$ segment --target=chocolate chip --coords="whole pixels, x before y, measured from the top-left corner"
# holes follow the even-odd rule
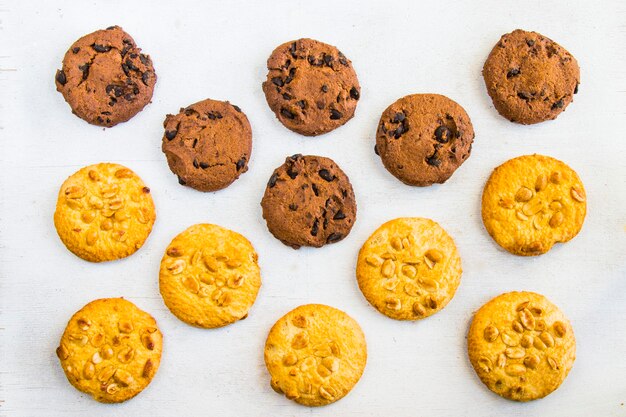
[[[531,95],[526,92],[518,92],[517,95],[519,98],[527,101],[531,99]]]
[[[240,113],[241,113],[241,108],[236,105],[231,104],[232,106],[235,110],[236,111]]]
[[[289,204],[289,209],[292,211],[296,211],[298,209],[298,205],[294,203],[290,203],[292,204]]]
[[[142,77],[141,78],[144,85],[149,86],[148,81],[150,76],[150,72],[149,71],[145,71],[147,72],[142,73]]]
[[[437,167],[441,164],[441,160],[437,157],[436,153],[426,159],[426,161],[429,165]]]
[[[145,186],[142,188],[142,192],[145,194],[149,194],[151,191],[149,187]]]
[[[302,109],[305,109],[306,105],[306,104],[305,100],[301,100],[295,103],[295,104]]]
[[[281,108],[280,112],[282,116],[283,116],[289,119],[293,119],[295,118],[295,114],[288,110],[284,108]]]
[[[506,74],[507,79],[509,79],[513,77],[518,76],[521,72],[519,68],[513,68],[508,71],[507,76]]]
[[[293,166],[289,166],[287,170],[287,175],[292,179],[294,179],[298,176],[298,172],[293,170]]]
[[[90,66],[90,63],[86,63],[78,67],[80,71],[81,70],[83,74],[82,75],[82,79],[85,80],[88,78]]]
[[[435,138],[438,142],[443,143],[447,143],[452,137],[453,136],[451,131],[448,127],[444,126],[439,126],[435,131]]]
[[[328,92],[328,87],[326,84],[322,85],[321,90],[321,91],[325,93]]]
[[[324,54],[323,59],[324,63],[328,66],[331,66],[331,63],[333,59],[334,58],[330,55],[328,55]]]
[[[392,122],[397,123],[404,121],[406,116],[405,115],[404,113],[400,112],[398,113],[396,113],[392,121]]]
[[[273,77],[271,80],[274,85],[281,87],[284,85],[282,78],[278,77]]]
[[[316,218],[314,221],[313,225],[311,229],[310,234],[313,236],[317,236],[318,232],[318,227],[319,219]]]
[[[359,90],[356,89],[356,87],[352,87],[350,91],[350,97],[354,99],[355,100],[359,100],[360,96],[360,94]]]
[[[332,120],[337,120],[342,118],[343,117],[342,113],[338,111],[335,109],[331,109],[331,113],[330,118]]]
[[[135,71],[139,71],[139,68],[136,66],[134,64],[130,59],[127,59],[125,62],[125,63],[128,68],[129,69]]]
[[[201,162],[199,163],[200,167],[200,168],[205,169],[209,168],[209,164],[205,162]]]
[[[346,66],[348,65],[348,61],[347,60],[343,54],[344,53],[339,52],[339,61],[342,65]]]
[[[198,142],[198,138],[194,138],[193,145],[192,143],[192,148],[194,148],[194,150]]]
[[[343,235],[339,233],[333,232],[335,233],[331,233],[327,238],[327,243],[333,243],[338,241],[342,239],[343,237]]]
[[[100,53],[107,52],[111,50],[111,46],[106,45],[102,45],[96,44],[95,43],[91,45],[92,47],[95,51]]]
[[[380,156],[377,146],[376,144],[374,147],[374,150],[375,154]]]
[[[117,26],[109,26],[111,27],[107,27],[106,30],[112,30],[117,28]]]
[[[529,47],[530,47],[534,46],[535,42],[534,40],[528,39],[527,38],[526,42]]]
[[[341,220],[346,218],[346,216],[343,212],[343,211],[340,210],[333,216],[333,220]]]
[[[559,109],[564,107],[564,104],[563,99],[558,100],[560,101],[555,102],[552,106],[552,110]]]
[[[150,64],[150,58],[143,54],[141,54],[140,53],[139,58],[142,63],[143,64],[147,66]]]
[[[277,173],[273,173],[268,182],[268,186],[269,188],[273,188],[276,184],[277,178],[278,178],[278,174]]]
[[[323,225],[323,229],[326,230],[328,225],[328,219],[326,218],[324,218]]]
[[[394,133],[394,137],[395,139],[399,139],[404,131],[404,126],[401,124],[400,124],[393,133]]]
[[[296,69],[297,68],[291,68],[288,75],[285,80],[285,84],[289,84],[293,79],[295,77]]]
[[[80,51],[80,47],[74,47],[73,49],[72,47],[72,51],[75,55],[76,54]]]
[[[134,100],[135,97],[134,94],[129,93],[125,95],[124,94],[124,99],[128,101],[130,101]]]
[[[312,183],[311,186],[312,189],[315,195],[315,196],[319,196],[319,191],[317,185],[314,183]]]
[[[578,83],[575,87],[574,92],[574,94],[577,94],[578,93],[579,85]]]
[[[104,119],[100,116],[98,116],[97,119],[98,122],[102,124],[104,123]]]
[[[131,75],[130,74],[129,69],[125,63],[122,63],[121,67],[124,73],[127,77]]]
[[[317,108],[321,110],[324,109],[325,105],[325,103],[324,102],[320,100],[321,101],[317,101],[316,104]]]
[[[63,70],[57,70],[56,76],[55,78],[57,82],[63,86],[67,83],[66,75],[65,74]]]
[[[237,161],[236,166],[237,171],[239,171],[244,168],[246,161],[245,157],[243,157]]]
[[[292,95],[291,97],[288,93],[283,93],[282,96],[284,100],[290,100],[292,99]]]
[[[296,161],[302,158],[303,157],[302,154],[294,154],[289,157],[292,161]]]
[[[178,180],[179,184],[184,185],[186,185],[186,181],[184,180],[179,176],[178,175]]]
[[[295,55],[296,51],[296,42],[293,42],[290,46],[289,51],[292,56],[294,59],[298,57]]]
[[[197,160],[198,159],[194,159],[193,161],[193,165],[195,168],[199,168],[199,164]]]
[[[335,177],[326,169],[320,169],[318,173],[320,177],[324,179],[325,181],[329,182],[333,181]]]

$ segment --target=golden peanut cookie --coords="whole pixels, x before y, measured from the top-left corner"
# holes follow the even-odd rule
[[[509,292],[494,298],[476,312],[468,333],[468,352],[471,363],[482,382],[492,391],[505,398],[518,401],[528,401],[542,398],[557,389],[569,373],[575,359],[575,340],[573,330],[568,320],[559,309],[542,295],[530,292]]]
[[[387,222],[378,228],[363,245],[359,253],[356,272],[358,284],[365,298],[380,312],[391,318],[399,320],[416,320],[425,318],[444,308],[453,297],[460,282],[462,271],[461,260],[453,240],[435,221],[423,218],[399,218]]]
[[[344,312],[329,306],[317,304],[309,304],[300,306],[286,314],[276,322],[270,331],[266,342],[264,354],[266,366],[271,376],[271,386],[275,391],[300,404],[311,406],[321,406],[335,402],[347,395],[360,379],[367,361],[367,349],[364,335],[358,323]]]
[[[134,172],[121,165],[109,163],[102,163],[82,168],[67,179],[61,187],[54,216],[55,227],[60,238],[67,248],[76,255],[88,261],[99,262],[123,258],[132,254],[142,246],[150,233],[156,217],[155,209],[150,190]]]
[[[163,300],[172,313],[181,320],[191,325],[206,328],[213,328],[225,326],[246,317],[257,296],[261,283],[260,270],[257,262],[258,256],[252,245],[244,236],[219,226],[208,224],[198,224],[190,227],[173,239],[161,261],[159,285]]]
[[[97,401],[107,403],[123,402],[139,394],[151,381],[159,367],[162,350],[162,336],[153,317],[141,310],[132,303],[121,298],[111,298],[92,301],[72,316],[61,338],[59,346],[56,351],[68,381],[77,389],[92,396]]]
[[[551,157],[536,154],[517,157],[508,161],[496,168],[485,185],[482,198],[482,216],[485,227],[494,240],[502,247],[513,254],[524,256],[540,255],[547,252],[557,242],[567,242],[578,234],[583,224],[586,213],[586,195],[582,182],[576,173],[564,163]]]

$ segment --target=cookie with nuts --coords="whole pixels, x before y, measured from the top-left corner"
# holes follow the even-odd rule
[[[176,236],[168,246],[161,262],[159,280],[160,291],[166,305],[177,318],[191,325],[204,328],[222,327],[247,317],[249,310],[255,301],[261,284],[261,279],[257,253],[250,242],[240,234],[216,225],[206,224],[195,224]]]
[[[151,100],[157,78],[150,57],[141,52],[130,35],[117,25],[103,30],[99,30],[82,37],[72,44],[64,56],[62,68],[56,72],[55,79],[57,90],[62,93],[74,114],[91,124],[106,127],[111,127],[130,119],[143,109]]]
[[[473,141],[475,135],[471,121],[468,115],[460,105],[445,96],[434,94],[412,94],[404,97],[391,104],[383,113],[379,122],[376,138],[375,152],[379,155],[386,169],[397,178],[406,184],[416,186],[426,186],[447,181],[452,175],[470,155]]]
[[[369,303],[384,315],[397,320],[419,320],[432,315],[444,308],[454,296],[462,274],[461,260],[453,239],[448,234],[439,224],[429,219],[421,218],[397,218],[383,224],[370,236],[359,251],[356,272],[359,288]]]
[[[252,134],[250,124],[246,116],[239,107],[226,102],[207,99],[181,109],[178,115],[167,115],[164,124],[165,131],[162,142],[162,150],[166,156],[168,164],[172,172],[177,175],[179,183],[201,191],[215,191],[225,188],[246,172],[252,149]]]
[[[286,314],[276,322],[270,331],[266,341],[264,353],[265,363],[271,377],[271,386],[275,391],[300,404],[308,406],[323,406],[339,400],[348,394],[360,379],[367,361],[367,349],[365,337],[358,323],[343,311],[325,305],[311,304],[300,306]]]
[[[564,163],[551,157],[535,154],[518,157],[510,160],[495,169],[486,183],[482,197],[482,217],[485,227],[493,239],[502,247],[513,254],[523,256],[540,255],[550,250],[555,243],[569,241],[578,234],[582,227],[586,213],[586,194],[582,183],[576,172]]]
[[[129,256],[141,247],[150,233],[156,217],[155,208],[149,189],[137,174],[122,165],[110,163],[99,163],[81,169],[69,177],[61,186],[54,215],[54,223],[60,239],[72,253],[90,262],[98,262],[114,260]]]
[[[151,381],[159,368],[162,350],[162,335],[158,328],[154,318],[130,302],[121,298],[111,298],[92,301],[74,314],[68,323],[56,352],[68,381],[77,389],[92,396],[95,400],[105,403],[118,403],[132,398],[141,392]]]
[[[360,95],[360,88],[356,73],[350,60],[335,47],[312,39],[300,39],[279,45],[272,53],[267,62],[268,73],[263,88],[268,105],[282,124],[292,131],[308,136],[315,136],[329,132],[341,126],[353,117]]]
[[[348,235],[356,219],[356,202],[352,186],[347,176],[335,162],[329,158],[318,156],[296,154],[286,159],[285,163],[274,171],[269,180],[261,203],[264,218],[271,233],[285,244],[296,249],[302,246],[320,247],[326,244],[339,242]]]
[[[560,45],[539,33],[517,29],[511,33],[505,34],[493,48],[483,67],[483,75],[487,90],[497,111],[504,117],[513,122],[524,124],[533,124],[556,118],[573,100],[573,96],[577,93],[580,80],[580,70],[576,59]]]
[[[572,326],[561,310],[542,295],[530,292],[509,292],[496,297],[480,308],[475,314],[468,333],[468,352],[470,361],[481,381],[492,391],[505,398],[517,401],[529,401],[544,397],[559,388],[574,364],[576,347]]]

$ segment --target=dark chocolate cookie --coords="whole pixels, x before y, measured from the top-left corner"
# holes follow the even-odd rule
[[[162,150],[165,154],[170,168],[178,177],[180,183],[201,191],[214,191],[225,188],[238,178],[240,174],[246,172],[252,149],[252,132],[247,118],[240,108],[227,102],[207,99],[181,109],[178,115],[167,115],[164,124],[165,131],[162,142]]]
[[[511,121],[523,124],[532,124],[554,119],[563,111],[573,99],[573,95],[577,93],[580,80],[580,71],[577,61],[569,52],[552,40],[535,32],[528,32],[519,29],[502,36],[491,52],[484,65],[483,75],[488,92],[493,101],[495,107],[500,114]]]
[[[352,187],[347,176],[331,159],[318,156],[303,156],[298,154],[287,158],[284,164],[275,170],[269,180],[261,203],[264,218],[271,233],[285,244],[297,249],[301,246],[320,247],[328,243],[338,242],[348,235],[356,219],[356,202]]]
[[[79,39],[66,52],[61,70],[57,70],[55,79],[57,91],[61,92],[75,114],[89,123],[100,126],[111,127],[119,123],[127,121],[144,108],[151,100],[155,83],[157,78],[150,57],[142,53],[130,35],[116,25],[105,30],[98,30]]]
[[[426,186],[436,183],[444,183],[465,160],[469,157],[474,136],[473,126],[468,115],[460,105],[445,96],[434,94],[416,94],[403,97],[391,105],[383,112],[378,126],[375,151],[381,158],[386,169],[396,177],[408,185]]]
[[[267,61],[268,72],[267,79],[262,85],[269,106],[283,125],[293,131],[309,137],[329,132],[344,124],[353,117],[360,95],[360,88],[356,74],[351,63],[336,47],[311,39],[302,39],[285,43],[275,49]]]

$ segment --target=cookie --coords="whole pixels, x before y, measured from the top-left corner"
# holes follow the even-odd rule
[[[234,182],[240,175],[248,170],[247,166],[252,150],[252,132],[248,119],[239,107],[226,102],[207,99],[181,109],[178,115],[167,115],[164,124],[165,131],[162,142],[162,150],[165,154],[170,168],[178,177],[180,184],[188,186],[200,191],[214,191],[222,189]]]
[[[397,320],[419,320],[432,315],[444,308],[453,297],[459,284],[462,273],[461,260],[453,239],[433,220],[422,218],[397,218],[383,224],[370,236],[359,251],[356,273],[359,288],[369,303],[384,315]]]
[[[133,171],[121,165],[110,163],[99,163],[81,169],[69,177],[61,186],[54,215],[54,223],[60,239],[71,252],[83,259],[93,262],[109,261],[126,257],[132,254],[142,246],[150,233],[156,218],[155,208],[149,189]]]
[[[190,227],[175,237],[169,245],[161,261],[159,280],[161,294],[166,305],[177,318],[191,325],[204,328],[212,328],[221,327],[247,317],[248,312],[255,300],[261,284],[260,270],[257,262],[258,256],[250,242],[240,234],[216,225],[206,224],[197,224]]]
[[[118,26],[112,26],[105,30],[100,30],[84,36],[72,44],[64,57],[61,70],[57,70],[55,78],[57,91],[61,92],[74,114],[91,124],[106,127],[112,127],[119,123],[127,121],[139,112],[150,102],[157,78],[150,57],[142,53],[132,38]]]
[[[513,122],[524,124],[533,124],[556,118],[573,101],[573,95],[577,93],[580,80],[580,70],[576,59],[566,50],[554,41],[536,32],[528,32],[519,29],[502,36],[500,40],[493,48],[483,67],[483,75],[487,90],[497,111],[504,117]]]
[[[336,47],[311,39],[301,39],[282,44],[275,49],[267,61],[268,72],[267,79],[262,85],[268,105],[282,124],[292,131],[308,136],[315,136],[329,132],[344,124],[353,117],[360,95],[360,86],[351,62]]]
[[[157,326],[155,319],[132,303],[121,298],[111,298],[92,301],[72,316],[62,336],[56,352],[68,381],[77,389],[92,396],[95,400],[105,403],[118,403],[132,398],[141,392],[151,381],[159,368],[162,350],[162,335]]]
[[[544,397],[558,388],[564,380],[572,367],[575,357],[575,340],[573,330],[568,320],[559,309],[542,295],[530,292],[509,292],[494,298],[477,311],[471,324],[468,335],[468,352],[470,361],[481,381],[493,392],[505,398],[518,401],[529,401]]]
[[[551,157],[536,154],[517,157],[506,162],[495,169],[486,183],[482,197],[482,218],[486,229],[493,239],[502,247],[514,255],[531,256],[546,253],[557,242],[567,242],[578,234],[583,224],[586,213],[586,195],[582,182],[576,173],[564,163]]]
[[[286,314],[276,322],[270,331],[266,341],[264,353],[265,363],[271,377],[271,386],[275,391],[300,404],[308,406],[323,406],[339,400],[348,394],[360,379],[367,361],[367,349],[365,337],[358,323],[344,312],[329,306],[317,304],[309,304],[300,306]]]
[[[271,233],[285,244],[297,249],[301,246],[321,247],[326,244],[340,241],[348,235],[356,219],[356,203],[353,190],[348,178],[335,162],[328,158],[317,156],[304,156],[297,154],[287,158],[285,163],[274,171],[269,180],[261,203],[264,218]]]
[[[434,183],[444,183],[469,156],[475,134],[470,118],[460,105],[444,96],[435,94],[414,94],[403,97],[389,106],[382,114],[377,131],[375,151],[380,157],[386,169],[405,184],[417,186],[428,186]]]

